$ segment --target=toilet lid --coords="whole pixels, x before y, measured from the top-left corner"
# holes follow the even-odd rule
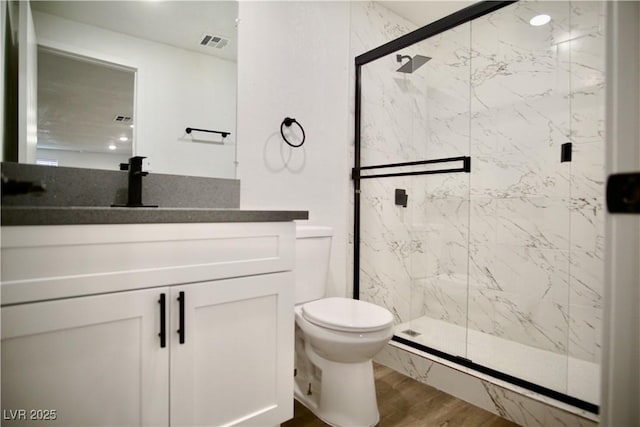
[[[364,301],[344,298],[326,298],[307,303],[302,306],[302,314],[309,321],[320,326],[335,330],[353,332],[370,332],[384,329],[393,324],[393,315],[387,310],[379,306]]]

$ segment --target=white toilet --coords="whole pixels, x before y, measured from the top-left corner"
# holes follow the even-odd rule
[[[384,346],[393,335],[393,317],[389,310],[367,302],[345,298],[324,298],[327,280],[332,232],[330,227],[298,226],[296,232],[296,304],[295,311],[296,333],[296,357],[295,398],[326,423],[339,427],[367,427],[376,425],[379,420],[373,373],[372,359]]]

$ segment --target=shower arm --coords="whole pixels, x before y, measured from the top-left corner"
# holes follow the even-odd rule
[[[411,56],[407,55],[405,55],[397,54],[396,57],[397,62],[401,63],[404,59],[408,59],[408,63],[409,62],[412,60]]]

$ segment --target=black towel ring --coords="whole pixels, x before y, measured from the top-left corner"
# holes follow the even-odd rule
[[[280,132],[282,137],[286,143],[292,147],[296,148],[301,146],[304,144],[306,137],[305,132],[303,128],[300,123],[295,120],[297,119],[286,117],[282,122],[280,128]],[[284,134],[283,130],[283,126],[291,127],[290,126],[294,123],[296,123],[302,132],[302,141],[297,145],[293,144],[287,140],[287,139]]]

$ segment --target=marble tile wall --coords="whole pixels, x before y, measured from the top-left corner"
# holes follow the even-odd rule
[[[433,58],[412,74],[397,73],[395,54],[363,66],[362,141],[362,165],[367,165],[465,155],[472,156],[472,173],[362,180],[360,281],[361,297],[390,308],[399,324],[424,315],[588,362],[600,362],[603,281],[604,171],[604,10],[602,2],[531,2],[523,1],[409,47],[401,55],[423,55]],[[352,6],[353,41],[356,55],[394,38],[382,39],[413,28],[374,2]],[[544,27],[530,27],[529,18],[541,11],[552,16],[552,21]],[[405,188],[410,198],[407,208],[394,205],[394,189]],[[566,142],[573,142],[573,162],[560,163],[560,146]],[[480,354],[460,354],[499,370]]]
[[[360,245],[361,255],[360,282],[361,298],[391,309],[398,323],[411,317],[410,270],[412,265],[407,258],[413,253],[422,251],[419,239],[411,235],[412,231],[408,226],[407,209],[395,209],[393,191],[397,188],[407,188],[412,184],[409,178],[388,180],[363,180],[362,185],[368,187],[362,193],[362,206],[368,206],[362,212],[361,219],[363,236]],[[410,124],[415,114],[395,116],[402,109],[410,109],[414,98],[405,97],[399,106],[394,105],[398,96],[394,95],[396,90],[410,93],[414,88],[407,85],[398,86],[394,70],[400,66],[392,56],[387,61],[371,64],[371,68],[363,69],[363,79],[368,79],[371,84],[363,85],[362,119],[362,154],[366,150],[366,158],[361,161],[370,165],[397,162],[419,153],[414,152],[415,148],[406,148],[412,127],[402,126],[404,120]],[[351,56],[355,57],[389,41],[398,38],[418,27],[375,2],[351,2]],[[352,98],[350,106],[351,113],[354,114],[355,103]],[[385,97],[385,93],[394,96],[394,100]],[[390,221],[389,216],[395,216],[396,220]],[[356,79],[352,71],[352,83]],[[351,86],[350,94],[356,90]],[[380,126],[381,122],[389,125]]]
[[[469,327],[488,333],[591,362],[600,362],[600,328],[602,308],[604,157],[604,15],[602,2],[522,2],[473,22],[471,151],[475,166],[471,178],[469,309]],[[544,27],[533,27],[528,24],[529,17],[542,12],[552,15],[552,21]],[[573,142],[573,162],[560,163],[560,145],[566,142]]]
[[[474,166],[470,196],[474,214],[470,221],[469,328],[513,340],[539,348],[566,354],[568,346],[568,305],[570,230],[568,203],[570,195],[570,163],[560,163],[560,146],[570,139],[570,52],[560,42],[570,31],[569,2],[516,4],[474,21],[473,30],[471,149]],[[554,18],[549,24],[539,27],[529,26],[529,19],[543,10]],[[480,352],[467,356],[479,364],[492,364]]]

